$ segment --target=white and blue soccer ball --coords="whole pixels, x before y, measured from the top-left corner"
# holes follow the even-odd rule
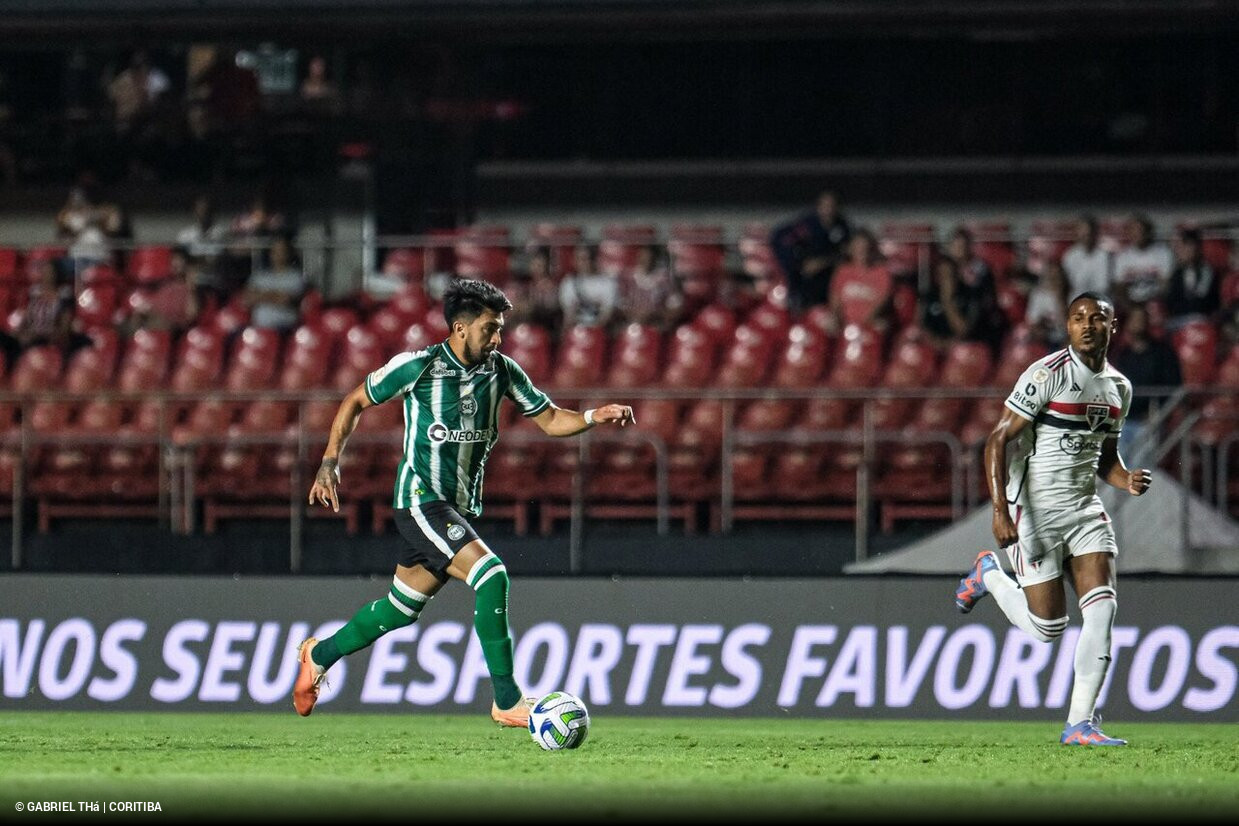
[[[544,750],[577,749],[585,740],[589,731],[590,719],[587,707],[578,697],[563,691],[555,691],[539,699],[531,710],[529,720],[529,731],[535,742]]]

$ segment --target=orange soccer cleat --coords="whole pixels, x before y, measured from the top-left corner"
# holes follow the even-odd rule
[[[326,670],[317,665],[310,657],[311,651],[318,642],[316,638],[308,638],[300,644],[298,652],[300,668],[293,687],[293,705],[298,714],[304,717],[310,715],[318,699],[320,686],[325,677]]]
[[[491,713],[492,720],[502,727],[528,728],[529,723],[530,711],[534,701],[532,698],[523,698],[514,707],[508,710],[501,710],[493,701]]]

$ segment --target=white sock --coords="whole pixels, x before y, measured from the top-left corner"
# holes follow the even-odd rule
[[[1067,725],[1075,725],[1093,718],[1097,699],[1111,663],[1111,633],[1117,606],[1116,592],[1111,586],[1101,586],[1091,590],[1079,599],[1082,616],[1082,629],[1077,643],[1074,660],[1074,681]]]
[[[1047,620],[1034,616],[1029,612],[1025,596],[1014,580],[999,567],[984,573],[983,580],[986,588],[993,595],[1001,610],[1014,625],[1040,641],[1050,642],[1061,636],[1068,624],[1068,617]]]

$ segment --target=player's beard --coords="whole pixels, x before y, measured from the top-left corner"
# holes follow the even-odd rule
[[[491,354],[484,349],[482,350],[474,350],[466,340],[464,346],[464,354],[466,365],[472,367],[479,365]]]

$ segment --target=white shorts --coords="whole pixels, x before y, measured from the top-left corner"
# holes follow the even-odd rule
[[[1052,580],[1063,575],[1064,560],[1069,557],[1101,552],[1117,556],[1117,547],[1112,523],[1100,499],[1095,496],[1092,501],[1077,509],[1046,511],[1036,511],[1016,505],[1011,506],[1010,511],[1017,528],[1018,541],[1006,549],[1018,583],[1023,587]]]

